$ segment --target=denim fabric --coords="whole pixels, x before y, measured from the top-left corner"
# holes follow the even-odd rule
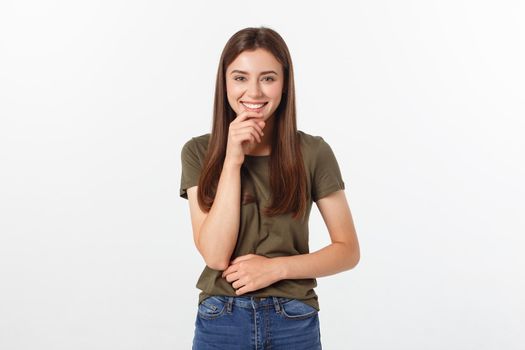
[[[198,306],[192,350],[268,350],[322,350],[318,310],[298,300],[281,297],[222,296],[216,295],[207,298]]]

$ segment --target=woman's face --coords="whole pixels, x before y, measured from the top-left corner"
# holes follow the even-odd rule
[[[226,86],[228,101],[230,105],[237,115],[246,110],[259,110],[263,112],[263,121],[271,117],[279,105],[282,95],[284,79],[282,66],[271,53],[264,49],[259,48],[251,51],[244,51],[227,67],[226,74]],[[263,107],[258,108],[262,103],[264,103]]]

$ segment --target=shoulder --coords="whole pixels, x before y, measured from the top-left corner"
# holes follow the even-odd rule
[[[211,133],[206,133],[201,135],[195,136],[186,141],[182,147],[181,153],[183,157],[193,156],[195,157],[202,158],[206,152],[208,147],[208,143]]]
[[[301,130],[297,130],[298,135],[300,140],[303,153],[303,157],[308,158],[314,158],[327,147],[329,147],[328,143],[327,143],[323,137],[319,135],[315,135],[307,133]]]
[[[206,133],[204,134],[192,137],[188,140],[185,143],[183,147],[188,147],[186,146],[193,147],[198,147],[203,146],[207,147],[209,139],[211,134],[210,133]]]

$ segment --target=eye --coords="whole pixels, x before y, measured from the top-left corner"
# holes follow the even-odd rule
[[[264,76],[263,80],[268,81],[275,81],[275,79],[273,77],[269,76],[265,77]],[[237,76],[233,78],[233,79],[237,81],[241,81],[245,80],[245,78],[241,76]]]

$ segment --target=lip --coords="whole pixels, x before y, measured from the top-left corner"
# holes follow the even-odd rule
[[[267,101],[261,101],[257,102],[247,101],[239,101],[242,103],[257,104],[263,104],[269,102]]]
[[[249,111],[263,111],[266,107],[268,104],[268,102],[263,102],[253,103],[255,104],[262,104],[262,106],[258,108],[251,108],[245,105],[247,104],[244,103],[252,103],[252,102],[241,101],[241,104],[243,108]]]

